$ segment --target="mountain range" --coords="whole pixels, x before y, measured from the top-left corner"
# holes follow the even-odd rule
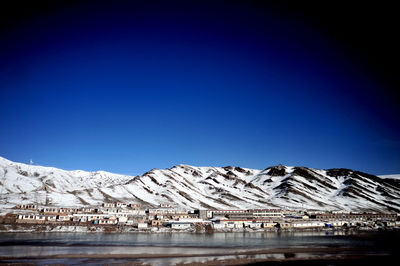
[[[262,170],[228,166],[224,167],[198,167],[186,165],[178,165],[168,169],[153,169],[139,176],[121,175],[102,171],[90,172],[78,170],[70,171],[55,168],[12,162],[0,156],[0,208],[5,209],[21,203],[35,203],[41,205],[67,206],[99,205],[104,202],[121,201],[132,203],[140,203],[144,206],[155,207],[162,203],[169,203],[177,208],[196,209],[240,209],[263,208],[281,208],[358,211],[400,211],[400,175],[377,176],[349,169],[339,168],[322,170],[304,167],[272,166]]]

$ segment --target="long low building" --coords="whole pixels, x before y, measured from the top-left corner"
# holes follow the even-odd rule
[[[368,220],[375,221],[381,220],[384,221],[396,221],[398,217],[396,213],[320,213],[322,214],[317,214],[315,215],[315,219],[324,221],[343,220],[365,221],[370,221]]]
[[[73,219],[74,221],[85,222],[93,221],[103,219],[113,217],[107,214],[73,214]]]
[[[259,217],[266,218],[280,218],[284,216],[283,211],[280,209],[252,209],[250,211],[255,218]]]
[[[318,221],[313,220],[315,221],[308,220],[310,221],[298,221],[292,222],[292,227],[297,228],[312,228],[325,227],[326,225],[324,222]]]
[[[186,229],[191,227],[192,223],[188,222],[174,222],[170,223],[171,228],[174,229]]]
[[[218,227],[229,228],[246,228],[244,227],[253,228],[262,228],[264,227],[264,223],[260,221],[255,220],[239,219],[222,219],[218,221],[215,221],[214,224],[214,228]],[[218,225],[215,227],[216,224],[220,224],[222,225]]]
[[[32,214],[26,214],[22,215],[18,215],[17,218],[16,222],[19,223],[45,223],[46,221],[46,216],[42,215]]]
[[[231,219],[246,219],[267,218],[280,218],[284,217],[284,215],[283,210],[279,209],[251,209],[247,210],[213,210],[212,213],[212,217],[225,216],[230,218]]]
[[[173,229],[185,229],[191,227],[192,225],[199,224],[211,224],[211,221],[197,218],[189,218],[185,219],[173,220],[163,222],[164,227],[165,226],[169,226]]]
[[[113,215],[133,216],[142,215],[146,215],[145,210],[131,209],[113,208],[100,208],[99,211],[101,213]]]

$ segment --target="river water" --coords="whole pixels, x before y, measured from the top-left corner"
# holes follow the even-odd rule
[[[328,231],[316,232],[239,232],[204,234],[184,233],[100,233],[0,233],[0,262],[13,263],[33,263],[39,265],[45,265],[54,263],[71,265],[90,264],[94,265],[120,262],[147,263],[155,265],[168,265],[180,263],[206,263],[211,261],[229,259],[267,259],[280,260],[288,257],[305,258],[320,258],[331,255],[340,256],[355,254],[365,256],[369,255],[390,256],[399,253],[398,243],[400,235],[397,231],[385,232],[360,232]]]

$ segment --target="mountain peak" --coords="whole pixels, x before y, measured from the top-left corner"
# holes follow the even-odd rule
[[[276,166],[271,166],[265,169],[264,172],[269,175],[272,176],[284,176],[288,173],[286,171],[286,167],[280,164]]]

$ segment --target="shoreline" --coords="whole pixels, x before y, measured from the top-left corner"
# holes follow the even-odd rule
[[[335,232],[369,232],[392,231],[400,231],[399,227],[372,228],[368,227],[355,227],[307,228],[264,228],[260,229],[242,228],[229,229],[227,228],[223,229],[203,230],[196,230],[196,228],[182,229],[174,229],[163,227],[160,228],[156,227],[151,227],[147,229],[141,229],[125,226],[116,227],[112,226],[96,225],[61,225],[43,224],[39,225],[27,224],[0,224],[0,234],[5,233],[94,233],[92,234],[101,233],[111,234],[126,233],[144,233],[148,234],[173,233],[186,233],[203,234],[245,232],[268,232],[272,233],[287,232],[328,232],[326,233]]]

